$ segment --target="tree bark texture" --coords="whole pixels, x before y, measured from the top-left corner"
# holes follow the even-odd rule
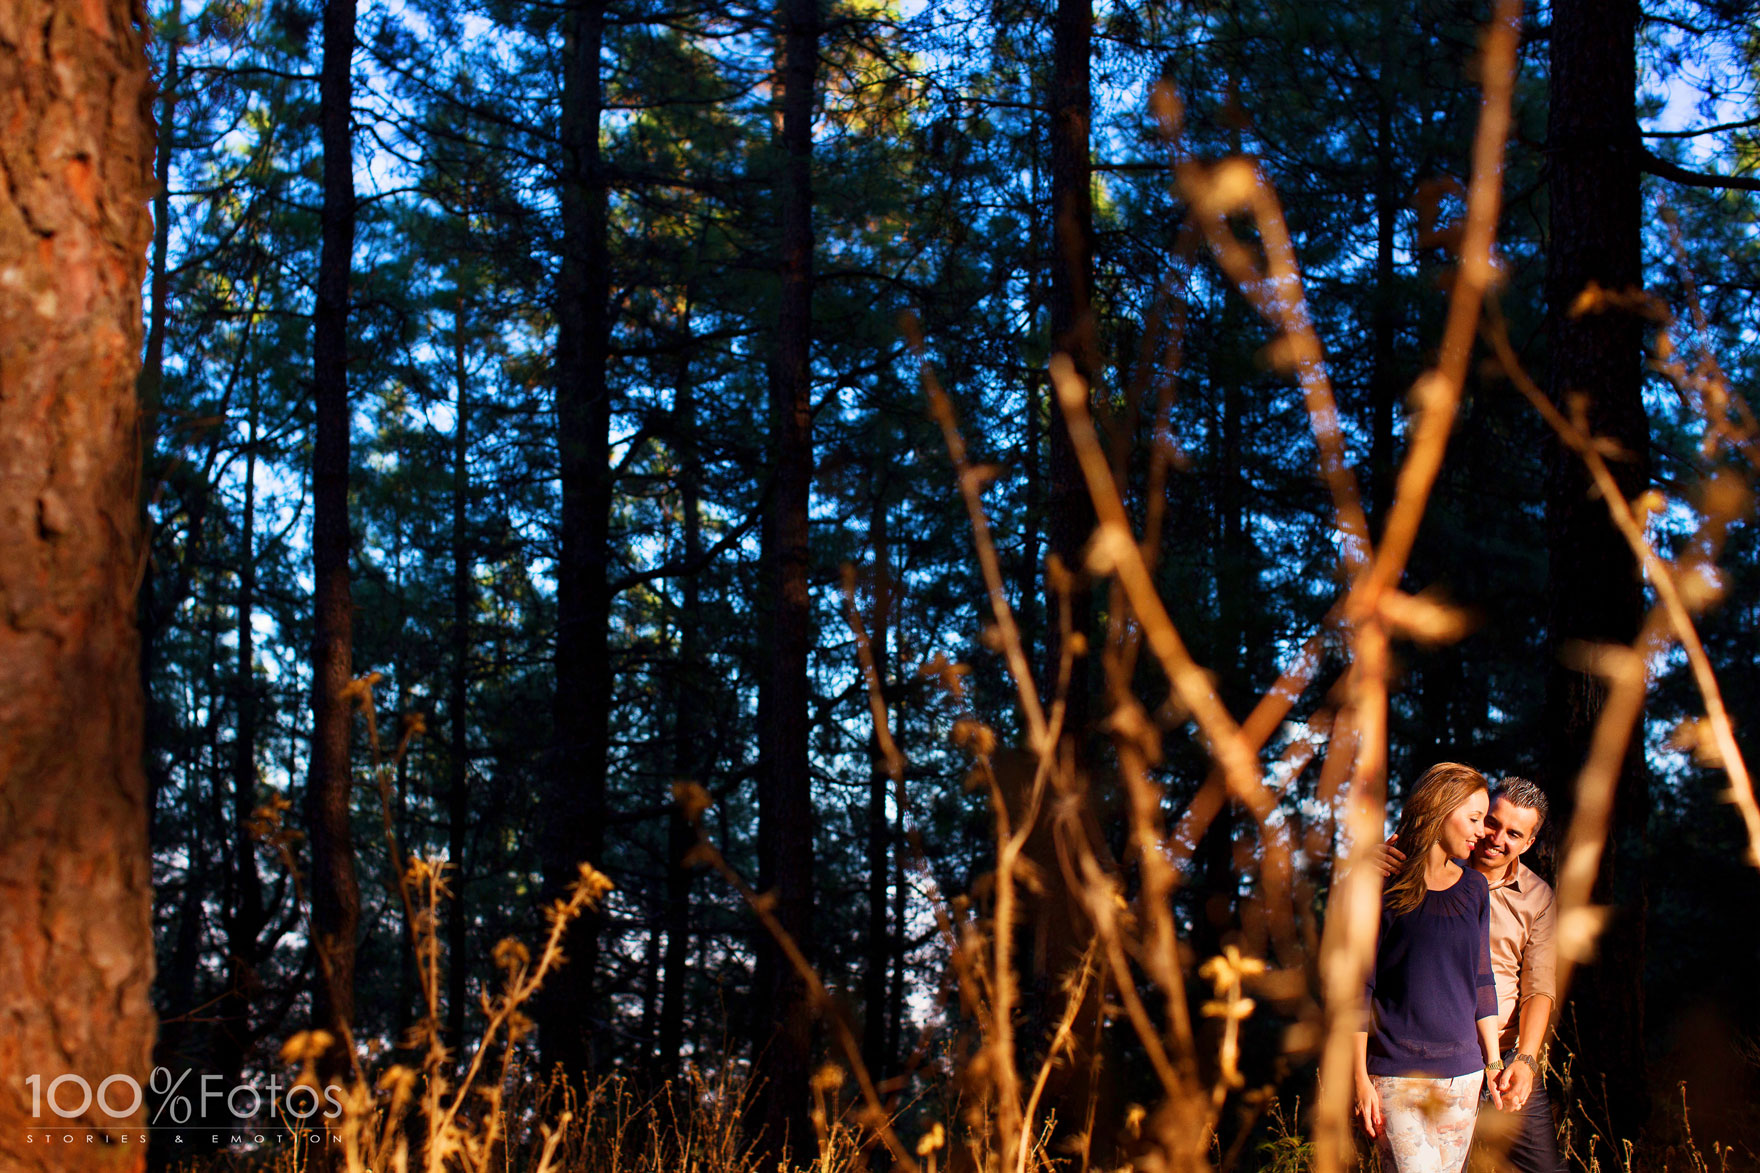
[[[607,379],[609,270],[607,195],[598,145],[602,112],[601,57],[606,11],[604,0],[577,0],[567,9],[561,128],[564,171],[561,196],[563,246],[557,286],[556,403],[562,502],[551,794],[541,846],[547,899],[560,898],[576,879],[580,862],[603,866],[611,670],[609,665],[610,393]],[[568,963],[548,981],[537,1005],[543,1063],[578,1080],[594,1067],[594,1040],[599,1020],[592,990],[599,954],[599,919],[590,912],[572,923],[563,943]]]
[[[1640,147],[1635,116],[1637,4],[1631,0],[1558,0],[1552,11],[1549,139],[1551,234],[1547,273],[1551,363],[1549,393],[1569,415],[1572,397],[1583,396],[1592,433],[1618,441],[1625,455],[1611,464],[1622,493],[1630,500],[1650,482],[1648,423],[1640,395],[1644,326],[1635,314],[1611,308],[1579,313],[1574,304],[1591,282],[1616,293],[1640,288]],[[1631,643],[1646,613],[1640,569],[1576,455],[1555,445],[1548,474],[1550,636],[1554,653],[1546,700],[1546,778],[1560,827],[1569,818],[1576,776],[1607,696],[1598,677],[1567,667],[1556,658],[1576,643]],[[1612,1127],[1611,1142],[1636,1136],[1647,1116],[1643,989],[1645,896],[1643,855],[1650,801],[1639,735],[1634,735],[1617,791],[1612,842],[1596,885],[1595,899],[1618,909],[1594,964],[1580,973],[1573,995],[1581,1087],[1597,1121]]]
[[[354,0],[324,0],[319,116],[322,153],[321,241],[313,327],[315,436],[312,456],[314,604],[313,685],[313,741],[305,804],[311,853],[310,893],[315,956],[314,1023],[340,1040],[350,1037],[354,1016],[354,974],[360,900],[350,825],[351,763],[352,602],[349,565],[350,531],[348,500],[351,416],[347,363],[347,331],[356,210],[353,174],[351,107],[356,14]],[[344,1061],[335,1054],[325,1064],[338,1071]]]
[[[775,897],[775,913],[783,928],[803,947],[810,946],[814,823],[809,764],[808,673],[811,621],[809,574],[809,501],[813,467],[810,364],[814,237],[811,170],[820,19],[818,0],[782,0],[778,11],[780,46],[779,306],[769,378],[773,482],[763,521],[762,549],[770,649],[760,692],[759,888]],[[766,1166],[787,1146],[799,1161],[814,1143],[808,1116],[808,1081],[812,1065],[812,1011],[804,982],[766,933],[757,938],[753,1032],[756,1090],[751,1111]]]
[[[145,1120],[125,1088],[110,1084],[107,1103],[126,1112],[114,1118],[97,1099],[74,1119],[56,1117],[45,1102],[53,1080],[78,1075],[93,1089],[115,1074],[147,1083],[153,1039],[151,906],[136,605],[142,550],[137,386],[143,334],[141,293],[151,232],[153,137],[145,37],[130,3],[4,0],[0,14],[0,245],[0,851],[0,1167],[75,1173],[142,1168],[146,1146],[130,1144],[27,1145],[30,1129],[48,1124],[80,1133],[136,1132]],[[76,1086],[63,1084],[57,1102],[72,1109],[82,1098]],[[36,1119],[27,1078],[35,1074],[45,1099]]]

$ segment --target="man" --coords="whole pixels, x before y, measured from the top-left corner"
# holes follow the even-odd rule
[[[1493,791],[1483,834],[1467,863],[1487,878],[1491,889],[1490,945],[1498,992],[1500,1042],[1504,1068],[1495,1077],[1497,1088],[1517,1123],[1506,1158],[1521,1173],[1564,1173],[1558,1154],[1551,1107],[1537,1058],[1549,1031],[1556,1001],[1553,889],[1522,863],[1520,857],[1532,848],[1549,812],[1546,797],[1537,785],[1522,778],[1505,778]],[[1390,839],[1382,866],[1385,875],[1402,856]]]

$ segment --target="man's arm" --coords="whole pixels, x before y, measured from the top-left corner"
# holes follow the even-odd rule
[[[1519,981],[1518,1031],[1516,1052],[1524,1058],[1513,1059],[1498,1078],[1505,1097],[1517,1107],[1526,1102],[1538,1075],[1539,1055],[1549,1032],[1556,1000],[1554,918],[1554,906],[1550,903],[1537,914],[1523,951]]]
[[[1364,852],[1364,857],[1370,865],[1376,868],[1384,879],[1390,878],[1405,858],[1405,854],[1396,847],[1397,835],[1391,835],[1383,844],[1371,845]]]
[[[1554,1001],[1551,995],[1537,994],[1523,1001],[1518,1010],[1518,1032],[1516,1051],[1521,1058],[1512,1058],[1496,1080],[1502,1095],[1518,1108],[1529,1098],[1538,1073],[1539,1055],[1550,1028]]]

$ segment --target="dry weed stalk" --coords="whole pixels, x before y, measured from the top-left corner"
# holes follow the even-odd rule
[[[497,944],[493,957],[504,978],[500,993],[481,995],[485,1023],[481,1037],[455,1081],[453,1058],[443,1042],[440,1012],[440,953],[437,939],[438,909],[446,898],[445,861],[411,859],[402,885],[417,913],[409,926],[426,1011],[405,1042],[420,1051],[418,1066],[390,1063],[370,1085],[357,1057],[355,1077],[343,1088],[343,1111],[330,1140],[348,1173],[384,1170],[405,1173],[413,1166],[427,1173],[490,1173],[510,1142],[505,1098],[517,1069],[518,1042],[533,1028],[522,1009],[564,959],[560,942],[568,924],[600,902],[612,885],[590,864],[581,864],[578,878],[566,897],[555,900],[545,911],[547,934],[535,964],[527,946],[511,937]],[[537,1173],[556,1169],[556,1150],[569,1133],[575,1114],[566,1097],[554,1119],[537,1123],[541,1138],[533,1169]],[[284,1060],[305,1064],[300,1079],[316,1086],[312,1062],[330,1043],[318,1031],[295,1036],[283,1049]]]
[[[281,1059],[300,1068],[297,1083],[319,1089],[319,1062],[338,1051],[346,1056],[350,1074],[342,1088],[341,1118],[327,1127],[326,1150],[350,1173],[384,1170],[408,1173],[413,1158],[424,1173],[488,1173],[508,1143],[504,1099],[516,1066],[518,1043],[534,1027],[521,1008],[535,996],[547,976],[564,962],[561,940],[570,922],[599,904],[614,885],[598,870],[584,861],[569,892],[544,910],[547,933],[535,965],[525,944],[509,937],[496,945],[492,956],[504,979],[500,993],[481,995],[484,1029],[458,1080],[441,1028],[439,910],[449,895],[445,875],[450,863],[418,857],[404,863],[394,828],[391,773],[423,728],[420,717],[402,720],[394,755],[387,759],[379,739],[372,690],[380,674],[370,673],[352,682],[346,694],[364,715],[387,848],[424,1003],[424,1011],[404,1045],[420,1052],[419,1066],[390,1063],[371,1082],[351,1033],[337,1039],[324,1029],[297,1033],[282,1046]],[[294,850],[300,836],[282,821],[291,803],[279,792],[256,811],[249,829],[254,839],[274,849],[292,880],[296,902],[311,913]],[[550,1173],[575,1115],[566,1098],[555,1120],[538,1122],[541,1139],[533,1173]],[[493,1083],[483,1078],[493,1067]]]

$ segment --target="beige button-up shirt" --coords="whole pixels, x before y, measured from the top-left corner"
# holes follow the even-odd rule
[[[1543,994],[1556,1000],[1556,966],[1553,889],[1517,859],[1511,881],[1490,891],[1490,945],[1499,1005],[1500,1048],[1507,1052],[1517,1044],[1520,1005],[1532,997]]]

